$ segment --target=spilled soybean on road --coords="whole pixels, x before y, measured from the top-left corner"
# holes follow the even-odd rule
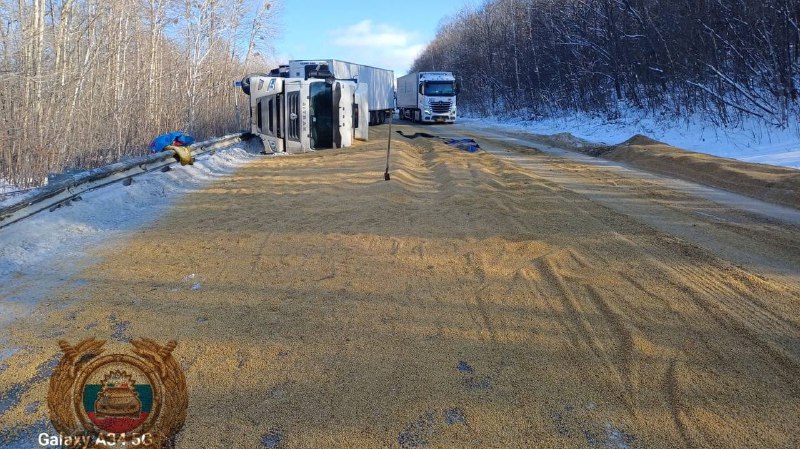
[[[257,160],[181,200],[169,214],[123,241],[94,250],[100,261],[79,276],[87,282],[56,292],[51,303],[12,323],[11,344],[44,350],[37,356],[46,361],[59,351],[50,337],[58,329],[68,341],[97,337],[178,339],[175,354],[186,371],[190,395],[188,419],[176,447],[365,448],[562,447],[579,448],[790,448],[800,446],[800,231],[798,225],[744,211],[641,176],[525,148],[520,142],[482,137],[490,152],[464,153],[429,139],[394,139],[392,182],[383,182],[386,126],[371,129],[373,141],[348,150]],[[24,400],[0,417],[0,428],[25,428],[45,416],[42,407],[25,414],[26,401],[43,400],[44,380],[25,387]],[[37,360],[19,351],[0,374],[0,392],[35,374]],[[398,126],[407,133],[456,128]]]

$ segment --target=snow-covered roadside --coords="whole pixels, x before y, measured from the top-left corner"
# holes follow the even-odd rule
[[[5,194],[7,193],[11,193],[15,191],[20,190],[18,188],[2,178],[0,178],[0,197]]]
[[[7,346],[7,336],[3,330],[12,321],[31,312],[53,288],[68,282],[79,284],[85,281],[70,279],[93,262],[88,255],[88,249],[125,234],[159,217],[181,196],[231,172],[257,155],[249,152],[246,142],[220,151],[212,155],[200,155],[194,165],[184,167],[174,164],[169,172],[153,172],[136,177],[131,185],[126,187],[119,182],[82,194],[80,200],[51,212],[45,211],[0,229],[0,366],[15,350]]]
[[[800,123],[783,130],[773,128],[769,129],[755,121],[743,123],[739,128],[722,128],[698,117],[687,120],[671,120],[640,116],[633,112],[626,112],[620,119],[612,120],[595,115],[577,114],[564,117],[532,120],[499,117],[463,118],[461,122],[473,125],[550,135],[567,132],[579,138],[593,142],[607,144],[618,144],[637,134],[641,134],[677,147],[693,151],[750,162],[800,168]]]
[[[5,179],[0,178],[0,201],[7,197],[10,197],[24,192],[30,189],[24,189],[14,185]]]

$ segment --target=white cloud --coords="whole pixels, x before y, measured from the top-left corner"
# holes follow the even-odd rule
[[[332,44],[340,49],[338,53],[347,55],[344,59],[358,63],[393,69],[397,77],[403,74],[410,68],[415,58],[424,50],[426,44],[422,43],[417,32],[405,30],[387,24],[375,23],[371,20],[364,20],[352,25],[331,31]]]
[[[420,55],[425,48],[427,44],[416,44],[401,48],[391,49],[390,53],[397,58],[406,59],[413,61],[416,57]]]
[[[344,28],[334,30],[330,33],[334,39],[333,43],[338,46],[353,47],[379,47],[383,48],[392,47],[406,47],[416,37],[416,33],[402,30],[390,25],[382,24],[375,24],[370,20],[365,20]]]

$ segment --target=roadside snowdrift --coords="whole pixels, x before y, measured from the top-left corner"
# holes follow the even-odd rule
[[[194,165],[182,167],[175,163],[169,172],[150,172],[134,178],[132,185],[126,186],[119,182],[82,194],[79,201],[74,201],[51,212],[45,211],[0,229],[0,297],[5,298],[0,304],[0,328],[16,317],[32,309],[49,289],[65,281],[88,263],[87,249],[136,229],[152,221],[169,209],[170,205],[181,196],[233,171],[242,164],[255,157],[245,142],[213,153],[199,156]],[[25,291],[24,297],[17,296],[17,291]]]

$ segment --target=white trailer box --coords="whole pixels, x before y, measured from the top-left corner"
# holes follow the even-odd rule
[[[370,119],[370,124],[383,123],[394,108],[394,76],[393,71],[334,59],[320,59],[316,60],[293,60],[288,62],[289,78],[295,78],[308,79],[311,73],[321,67],[326,67],[337,80],[352,80],[359,84],[365,84],[369,86],[368,95]]]
[[[413,72],[398,78],[397,83],[397,106],[400,111],[400,116],[406,119],[419,122],[435,122],[454,123],[456,119],[456,97],[457,91],[455,78],[451,72]]]

